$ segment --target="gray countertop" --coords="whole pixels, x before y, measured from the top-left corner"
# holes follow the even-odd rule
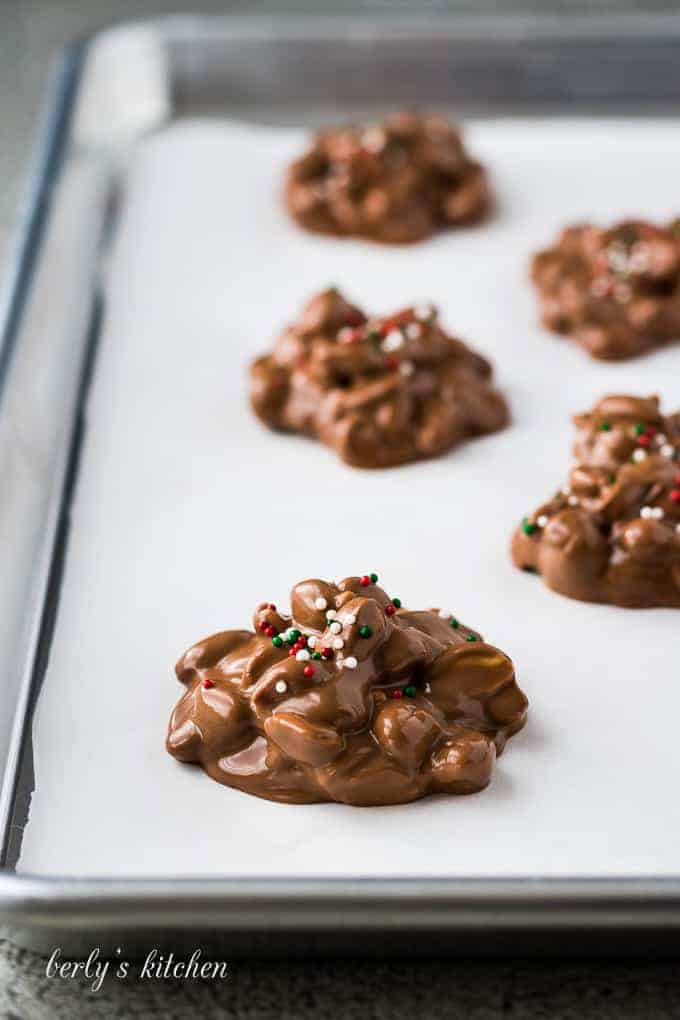
[[[680,1016],[680,965],[676,963],[507,963],[470,964],[433,961],[275,963],[233,961],[230,980],[221,983],[109,981],[93,994],[83,979],[68,981],[45,977],[45,959],[0,941],[0,1016],[6,1020],[48,1020],[109,1017],[174,1018],[209,1016],[268,1018],[404,1018],[409,1017],[493,1020],[507,1017],[653,1020]],[[191,0],[179,4],[157,0],[0,0],[0,257],[21,211],[22,183],[51,58],[69,40],[111,22],[163,13],[188,13],[192,8]],[[313,2],[285,3],[212,2],[200,0],[201,12],[329,12],[369,10],[373,13],[408,12],[414,4],[375,0],[370,3]],[[502,2],[440,2],[424,0],[416,6],[420,14],[427,10],[580,12],[643,9],[635,3]],[[647,3],[644,10],[678,10],[677,3]]]
[[[45,977],[45,960],[8,944],[0,945],[0,1015],[7,1020],[92,1020],[129,1017],[138,1020],[196,1020],[199,1016],[260,1020],[471,1020],[671,1020],[680,1017],[680,965],[649,963],[630,964],[470,963],[441,960],[380,962],[344,961],[231,962],[230,975],[224,982],[126,981],[107,980],[93,993],[84,979],[65,981]]]

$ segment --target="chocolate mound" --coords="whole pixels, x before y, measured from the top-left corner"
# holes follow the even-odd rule
[[[293,218],[307,230],[324,234],[359,236],[385,243],[404,243],[422,240],[440,228],[475,222],[485,216],[492,202],[484,168],[467,154],[457,127],[441,115],[401,112],[388,116],[382,123],[338,127],[319,132],[305,153],[290,166],[285,183],[285,203]]]
[[[267,799],[293,803],[335,801],[362,806],[392,804],[415,800],[429,793],[466,794],[488,785],[496,755],[525,722],[527,699],[516,684],[512,661],[447,612],[406,610],[378,586],[376,574],[345,579],[337,585],[318,580],[304,580],[291,591],[292,616],[283,616],[273,604],[261,603],[254,612],[254,631],[242,630],[221,632],[195,645],[178,661],[177,676],[187,689],[171,716],[166,749],[180,761],[199,763],[216,781]]]
[[[680,337],[680,219],[665,228],[638,221],[625,221],[606,230],[589,224],[564,229],[552,247],[537,254],[533,259],[531,274],[538,291],[543,324],[554,331],[570,335],[593,357],[606,360],[619,360],[637,356]]]
[[[256,413],[270,428],[300,433],[320,439],[350,465],[366,468],[386,467],[441,454],[465,438],[498,430],[507,424],[509,417],[506,401],[490,384],[491,366],[462,342],[447,335],[439,325],[436,310],[430,305],[405,309],[387,317],[368,319],[362,311],[347,302],[337,290],[331,288],[311,299],[296,322],[284,330],[271,354],[258,358],[251,367],[251,403]]]
[[[577,460],[566,490],[562,490],[523,521],[513,537],[512,556],[517,567],[539,571],[548,587],[573,598],[634,608],[662,606],[680,608],[680,412],[663,417],[657,397],[607,396],[590,413],[574,416],[577,432],[574,450]]]

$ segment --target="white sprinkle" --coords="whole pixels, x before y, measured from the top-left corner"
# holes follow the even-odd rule
[[[610,287],[610,282],[608,278],[604,277],[600,277],[595,279],[591,284],[590,289],[591,293],[594,297],[601,298],[605,297],[609,293]]]
[[[640,517],[646,519],[652,518],[654,515],[653,508],[649,506],[642,506],[640,513]]]
[[[335,621],[330,624],[329,631],[334,634],[339,634],[342,630],[342,625],[339,621]]]
[[[333,649],[337,650],[341,650],[344,646],[344,641],[342,637],[337,637],[333,639],[332,645]]]
[[[310,660],[310,652],[306,649],[300,649],[296,654],[296,661],[306,661]]]
[[[428,321],[434,317],[434,308],[430,305],[419,305],[414,308],[414,317],[420,321]]]
[[[422,334],[422,327],[418,323],[412,322],[414,323],[409,323],[406,327],[406,335],[408,339],[412,340],[416,340],[420,338]]]
[[[337,616],[337,612],[333,609],[329,609],[326,614],[327,619],[329,619],[333,620]]]
[[[625,272],[628,267],[628,256],[624,248],[612,243],[607,250],[607,257],[609,263],[616,272]]]
[[[280,694],[285,693],[287,689],[287,683],[283,680],[278,680],[275,685],[275,691]]]
[[[316,647],[318,639],[315,635],[310,635],[307,639],[307,646],[312,649]]]
[[[322,597],[318,597],[315,601],[315,608],[318,610],[325,610],[327,607],[327,600]]]
[[[653,508],[652,516],[657,520],[663,519],[664,515],[664,511],[662,507],[657,507]]]
[[[376,153],[380,152],[385,147],[387,139],[385,133],[381,128],[372,126],[366,129],[361,136],[361,143],[364,148],[371,152]]]
[[[667,439],[666,435],[662,433],[658,433],[654,438],[656,445],[661,446],[665,445],[667,443]]]
[[[539,528],[545,528],[548,523],[549,518],[545,515],[540,515],[537,519],[536,523]]]
[[[356,622],[356,616],[353,614],[348,614],[344,619],[345,624],[348,626],[354,625]]]
[[[404,344],[404,338],[402,334],[399,330],[391,330],[382,342],[381,346],[383,351],[388,352],[392,352],[401,348]]]
[[[649,267],[649,256],[647,248],[643,243],[638,242],[632,248],[629,260],[630,269],[636,272],[643,272]]]
[[[399,366],[399,371],[401,375],[406,377],[412,375],[415,369],[413,362],[409,361],[402,361]]]
[[[660,451],[662,455],[666,458],[671,459],[674,457],[675,453],[674,447],[670,444],[665,444]]]
[[[568,498],[568,504],[571,506],[578,506],[580,501],[578,497],[574,495],[570,495]]]
[[[351,342],[354,338],[354,328],[347,326],[341,328],[338,332],[336,336],[336,340],[341,343],[347,343]]]
[[[355,669],[358,665],[358,661],[355,657],[351,656],[343,659],[343,664],[346,668],[351,669]]]
[[[439,610],[438,615],[440,619],[446,620],[450,619],[452,615],[451,612],[441,609],[443,610]]]
[[[431,693],[431,684],[429,683],[425,683],[424,690],[425,693],[427,694]]]
[[[632,458],[634,462],[639,463],[643,461],[647,458],[647,452],[643,449],[636,449],[633,453]]]

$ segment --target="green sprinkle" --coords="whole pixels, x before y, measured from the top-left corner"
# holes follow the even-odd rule
[[[643,435],[646,431],[646,427],[643,423],[638,423],[635,427],[635,434],[639,436],[639,435]]]
[[[372,573],[369,575],[372,583],[375,584],[378,580],[378,576],[376,573]]]
[[[475,642],[478,640],[477,636],[473,634],[468,634],[470,635],[467,635],[465,640],[468,642]]]
[[[611,431],[612,427],[612,426],[611,422],[607,421],[603,421],[600,425],[600,430],[603,431],[608,432],[606,431]]]
[[[315,660],[320,660],[323,658],[320,652],[316,651],[312,653],[311,658]]]
[[[373,635],[373,631],[371,627],[367,625],[364,625],[359,628],[359,634],[361,638],[369,638]]]
[[[292,642],[296,641],[300,637],[301,633],[298,629],[290,629],[287,633],[287,639]]]
[[[408,686],[404,688],[404,694],[410,697],[415,697],[417,693],[417,690],[415,686]]]
[[[284,643],[283,639],[278,635],[272,638],[272,645],[278,648],[281,647]]]
[[[524,534],[529,536],[533,534],[536,530],[536,525],[530,523],[526,517],[522,521],[521,527]]]
[[[397,609],[401,608],[402,604],[401,599],[399,598],[392,598],[392,603],[395,607]]]
[[[458,629],[459,625],[459,621],[454,617],[453,616],[450,620],[450,626],[454,629]]]

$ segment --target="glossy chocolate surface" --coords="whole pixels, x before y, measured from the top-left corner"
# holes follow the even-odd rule
[[[386,117],[382,122],[331,128],[317,134],[307,151],[289,167],[285,188],[286,205],[293,218],[307,230],[332,235],[354,235],[385,243],[404,243],[422,240],[440,229],[474,222],[485,216],[492,202],[484,168],[466,153],[458,127],[442,115],[401,112]]]
[[[574,450],[577,462],[571,471],[568,486],[525,518],[512,539],[512,558],[518,567],[539,571],[548,587],[576,599],[635,608],[663,606],[680,608],[680,413],[662,415],[657,397],[609,396],[601,400],[590,413],[574,416],[577,432]]]
[[[218,782],[267,799],[293,803],[336,801],[362,806],[391,804],[416,800],[430,793],[464,794],[479,791],[489,783],[496,755],[502,751],[507,738],[524,725],[528,701],[517,685],[511,660],[447,612],[406,610],[377,585],[377,575],[347,578],[336,585],[315,579],[301,582],[291,591],[292,616],[282,615],[273,604],[261,603],[254,613],[254,629],[220,632],[190,648],[177,664],[177,676],[187,688],[171,716],[166,749],[180,761],[197,763]]]
[[[606,360],[620,360],[636,356],[680,338],[680,219],[663,228],[631,219],[605,229],[589,224],[569,227],[562,232],[553,246],[535,255],[530,273],[538,292],[542,321],[550,330],[569,335],[593,357]]]
[[[332,288],[311,299],[296,322],[284,330],[271,353],[257,359],[251,367],[251,403],[258,417],[271,428],[319,438],[351,466],[366,468],[388,467],[441,454],[464,439],[502,429],[510,418],[504,398],[491,385],[491,364],[460,341],[446,334],[439,323],[436,310],[429,305],[406,308],[389,316],[371,319]]]

